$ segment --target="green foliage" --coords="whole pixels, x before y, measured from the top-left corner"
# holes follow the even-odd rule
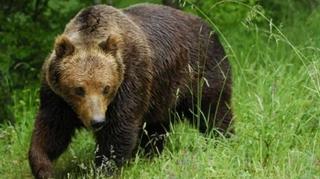
[[[275,22],[280,23],[284,20],[287,21],[293,21],[293,13],[298,14],[309,12],[313,10],[318,6],[320,1],[318,0],[302,0],[304,1],[298,0],[290,0],[274,1],[276,0],[268,1],[262,1],[264,0],[258,2],[266,9],[267,9],[267,15],[271,17]]]
[[[184,7],[184,9],[193,13],[196,13],[200,16],[204,17],[204,15],[217,25],[223,28],[236,28],[241,24],[249,25],[254,24],[260,26],[265,26],[266,22],[261,15],[269,17],[272,22],[278,25],[284,22],[289,22],[294,23],[295,14],[299,14],[300,16],[305,18],[313,12],[315,8],[317,8],[319,4],[319,0],[307,0],[303,1],[295,0],[286,0],[282,1],[272,0],[265,1],[261,0],[208,0],[204,1],[198,0],[180,0],[180,5]]]
[[[0,19],[3,25],[1,27],[0,31],[1,35],[0,42],[1,51],[0,55],[1,61],[0,66],[0,70],[3,74],[8,75],[12,78],[14,86],[15,87],[23,86],[36,79],[44,59],[51,49],[54,38],[57,34],[63,30],[64,26],[73,15],[80,9],[88,5],[90,3],[81,3],[76,0],[63,1],[41,0],[34,0],[32,1],[20,1],[18,2],[6,1],[0,12]]]
[[[184,3],[189,11],[194,12],[194,10],[199,14],[197,15],[203,16],[203,13],[219,26],[233,26],[240,23],[246,19],[251,11],[251,8],[255,8],[259,11],[263,13],[264,9],[260,6],[258,6],[258,0],[242,0],[238,1],[222,0],[214,0],[202,1],[196,0],[190,1],[192,0],[188,0]],[[252,16],[251,14],[251,20],[255,20],[260,21],[262,17],[256,16]],[[202,12],[200,13],[198,12],[199,8]]]

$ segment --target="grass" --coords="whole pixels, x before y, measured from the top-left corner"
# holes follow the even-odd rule
[[[280,29],[284,36],[272,28],[259,28],[254,25],[246,27],[239,24],[231,29],[220,29],[223,34],[228,53],[233,66],[233,107],[236,120],[235,125],[236,135],[230,139],[207,139],[187,123],[175,125],[167,140],[166,147],[162,155],[151,160],[138,155],[131,161],[130,165],[123,168],[119,173],[119,178],[320,178],[320,111],[318,107],[320,103],[320,36],[319,23],[320,13],[316,11],[308,16],[297,15],[291,24],[282,24]],[[3,124],[0,128],[0,176],[4,178],[32,178],[27,161],[27,152],[38,102],[38,91],[33,87],[14,93],[14,104],[13,109],[16,120],[16,124]],[[93,158],[94,154],[94,143],[92,135],[89,131],[83,130],[78,132],[69,148],[55,164],[56,178],[102,178],[104,176],[94,172]]]

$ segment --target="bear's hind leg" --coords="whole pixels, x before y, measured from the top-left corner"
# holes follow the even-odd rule
[[[213,133],[217,135],[221,134],[228,137],[234,132],[232,126],[232,118],[233,118],[229,103],[230,99],[230,95],[226,94],[219,99],[214,99],[211,97],[209,97],[204,93],[201,99],[197,99],[190,97],[191,98],[186,98],[180,102],[176,109],[179,114],[184,116],[191,124],[198,128],[200,132],[206,134]]]
[[[232,126],[232,112],[230,108],[229,103],[225,100],[221,99],[217,101],[212,103],[212,100],[209,100],[204,98],[202,102],[201,103],[201,111],[199,112],[200,116],[201,117],[197,117],[197,120],[200,120],[198,124],[199,124],[199,132],[208,134],[212,133],[216,135],[221,135],[221,134],[226,137],[228,137],[233,133],[234,133]]]

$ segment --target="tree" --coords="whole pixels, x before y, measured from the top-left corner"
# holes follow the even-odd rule
[[[179,2],[179,0],[162,0],[162,3],[165,5],[179,9],[180,9]]]

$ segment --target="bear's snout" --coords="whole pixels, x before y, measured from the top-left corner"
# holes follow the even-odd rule
[[[101,129],[102,129],[102,127],[106,124],[105,117],[94,117],[91,121],[90,123],[93,130],[97,131]]]

